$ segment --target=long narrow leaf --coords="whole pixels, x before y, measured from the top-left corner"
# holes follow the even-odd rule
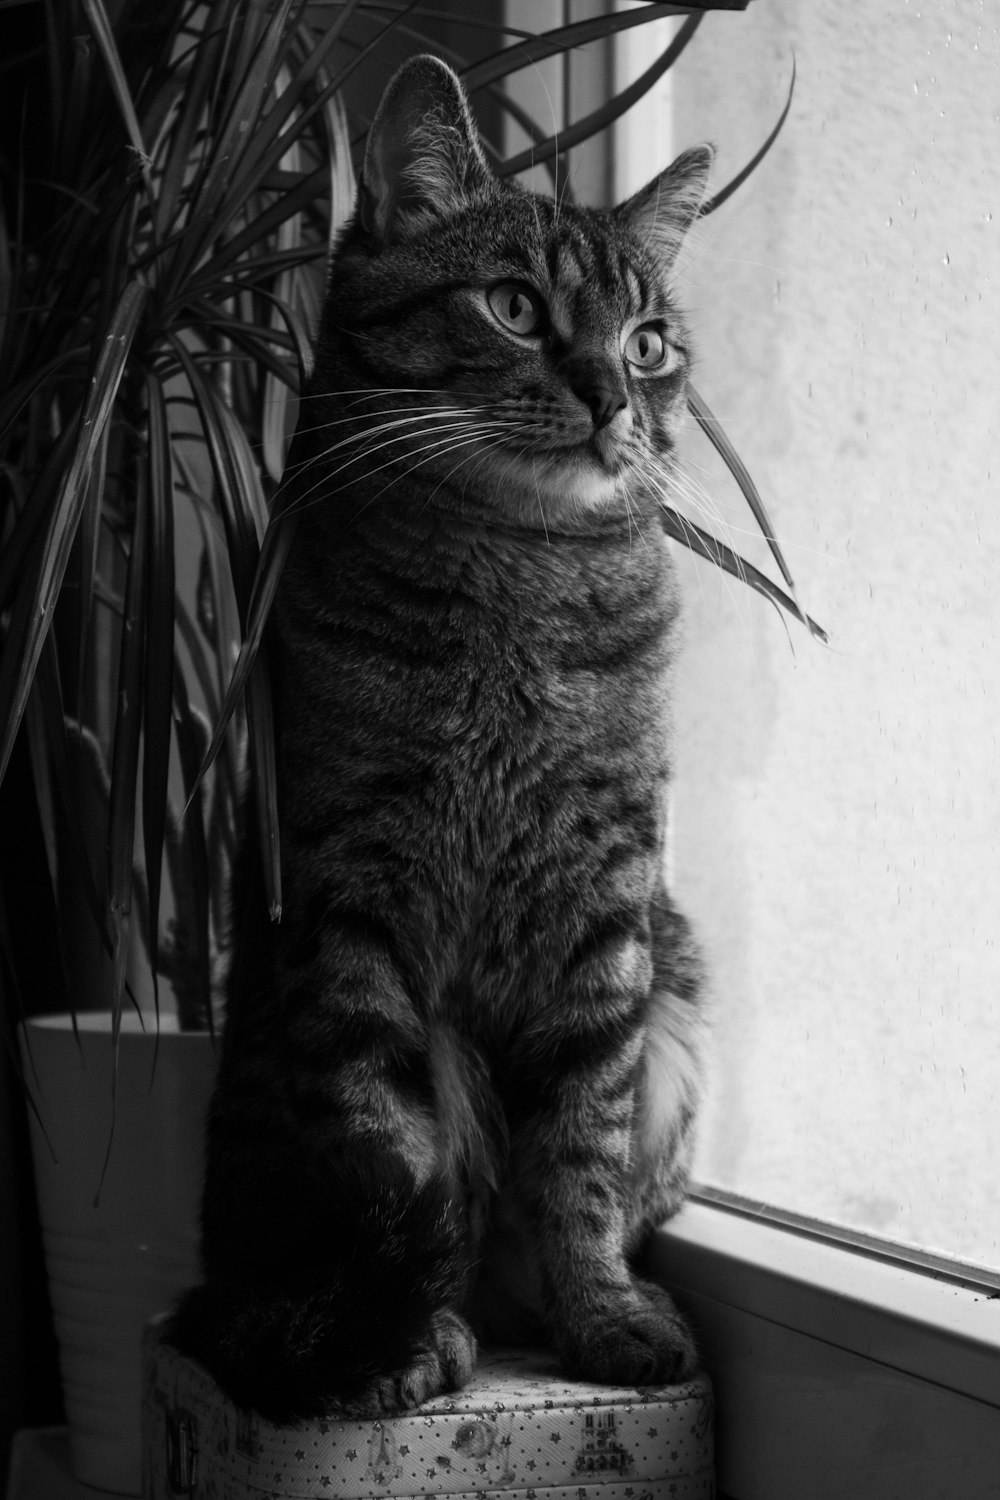
[[[267,77],[272,77],[279,63],[282,47],[287,44],[284,21],[271,37],[270,43],[261,48],[262,34],[268,9],[273,8],[273,0],[269,0],[263,5],[257,0],[246,0],[241,4],[232,4],[228,18],[230,56],[223,76],[226,86],[226,94],[222,101],[221,116],[223,120],[239,111],[242,90],[256,63],[266,56]],[[302,0],[292,1],[301,4]]]
[[[59,491],[40,560],[37,582],[26,608],[15,611],[0,669],[0,700],[12,705],[0,742],[0,780],[4,775],[44,641],[50,628],[56,601],[63,581],[92,466],[147,299],[147,290],[141,283],[131,282],[126,288],[106,332],[89,390],[81,408],[76,446]],[[29,600],[26,590],[21,599]]]
[[[786,584],[793,595],[795,591],[794,581],[786,563],[769,517],[755,484],[720,423],[693,385],[689,384],[687,398],[688,408],[723,459],[738,485],[770,550]]]
[[[412,40],[415,34],[403,25],[404,18],[420,8],[422,0],[402,0],[401,4],[389,18],[380,20],[379,28],[369,41],[357,48],[351,60],[345,64],[330,83],[335,90],[342,90],[350,77],[368,57],[385,48],[386,39],[394,33],[400,39]],[[423,39],[422,43],[414,51],[437,51],[445,54],[448,50],[436,40]]]
[[[152,198],[154,190],[150,170],[150,160],[112,28],[102,0],[82,0],[83,8],[105,62],[113,92],[118,103],[128,138],[135,152],[148,194]]]
[[[148,595],[143,756],[143,838],[147,899],[147,942],[158,1010],[158,968],[161,879],[168,795],[172,713],[175,622],[174,504],[171,448],[166,401],[159,381],[149,376],[146,385],[149,442],[148,451],[149,546],[146,563]]]
[[[738,173],[720,190],[701,206],[700,213],[703,217],[713,212],[733,194],[754,171],[771,149],[785,123],[791,107],[796,79],[796,64],[793,56],[792,73],[787,98],[778,121],[760,148]]]
[[[134,471],[136,484],[134,517],[126,577],[119,666],[110,793],[108,851],[108,895],[114,945],[112,1001],[113,1029],[117,1038],[122,1008],[131,924],[134,877],[135,828],[145,671],[145,633],[149,528],[148,469],[141,465]]]
[[[311,87],[357,6],[358,0],[347,0],[337,17],[314,44],[295,72],[294,78],[278,91],[275,101],[264,117],[242,160],[240,172],[234,179],[227,209],[230,214],[241,208],[303,135],[314,117],[323,113],[331,100],[337,97],[342,80],[341,74],[321,81],[314,92]]]
[[[63,431],[56,440],[41,472],[37,477],[9,535],[4,540],[0,555],[0,611],[6,610],[14,596],[23,592],[24,575],[30,569],[39,539],[51,518],[53,506],[68,462],[76,441],[76,434],[71,425]]]
[[[510,175],[542,163],[557,152],[562,153],[609,126],[649,91],[663,74],[668,71],[690,42],[704,17],[699,14],[689,18],[670,44],[646,71],[633,83],[615,95],[604,105],[553,135],[502,163],[499,169],[502,175]]]
[[[309,330],[315,330],[322,298],[322,283],[317,277],[315,282],[300,274],[282,298],[261,288],[254,289],[271,307],[270,335],[276,335],[280,319],[288,331],[288,352],[294,354],[295,364],[286,363],[283,372],[268,368],[268,382],[273,377],[295,395],[302,390],[312,367],[313,348]]]
[[[318,235],[304,239],[296,246],[285,250],[255,248],[252,255],[238,262],[226,278],[226,291],[249,290],[257,295],[280,301],[280,296],[272,290],[273,279],[289,272],[313,272],[312,280],[322,285],[322,266],[327,254],[327,245]],[[201,295],[210,296],[217,288],[199,273],[198,281],[192,283],[192,290]],[[247,244],[252,248],[255,243],[255,237],[250,237]],[[264,331],[258,324],[258,335]],[[297,293],[302,289],[296,284]]]
[[[41,671],[38,673],[27,703],[23,725],[27,739],[28,755],[49,878],[54,893],[57,888],[59,862],[57,832],[57,801],[53,784],[53,769],[47,741],[48,722],[42,699],[44,688]],[[61,704],[58,709],[61,716]]]
[[[179,665],[174,678],[175,729],[186,807],[179,826],[173,826],[168,842],[168,854],[176,903],[174,965],[167,968],[174,985],[183,1024],[191,1024],[199,1012],[211,1013],[211,961],[209,924],[210,892],[209,860],[204,831],[203,789],[196,779],[204,748],[205,727],[190,702]]]
[[[0,442],[7,437],[21,413],[40,392],[51,391],[55,384],[55,377],[59,375],[72,377],[75,367],[85,365],[90,349],[82,344],[62,351],[40,365],[32,364],[30,375],[0,395]]]
[[[263,403],[261,417],[261,450],[263,467],[275,483],[279,482],[284,468],[289,432],[291,390],[286,373],[278,374],[271,368],[266,373],[263,384]],[[297,215],[283,222],[277,236],[277,246],[280,251],[301,253],[304,238],[302,216]],[[297,275],[294,271],[285,270],[277,275],[276,294],[285,303],[292,302]],[[302,154],[300,144],[295,140],[289,153],[282,157],[281,166],[294,171],[299,168]],[[276,333],[280,316],[273,301],[268,310],[268,324]]]
[[[562,141],[560,136],[559,149],[538,156],[539,149],[549,138],[545,130],[538,125],[528,110],[522,108],[514,98],[502,88],[491,88],[491,92],[502,111],[519,126],[532,142],[532,146],[522,156],[530,155],[530,165],[544,168],[551,184],[551,192],[562,201],[574,201],[569,174],[568,163],[561,148]],[[498,175],[509,175],[520,168],[509,168],[499,149],[490,142],[483,139],[484,150]]]
[[[246,70],[228,112],[228,117],[215,139],[203,181],[198,188],[186,232],[175,254],[171,272],[171,286],[175,291],[201,258],[208,245],[222,234],[231,216],[232,209],[227,199],[229,184],[237,171],[241,152],[247,148],[260,114],[264,97],[273,80],[274,55],[275,47],[285,25],[294,0],[277,0],[267,25],[259,41],[253,62]]]
[[[210,663],[208,652],[190,612],[179,596],[176,600],[176,634],[188,655],[196,684],[210,719],[214,723],[218,716],[221,700],[214,673],[219,661],[214,655]]]
[[[224,442],[229,466],[235,477],[234,501],[238,508],[240,528],[249,536],[250,528],[246,526],[245,518],[249,518],[252,523],[255,545],[253,551],[254,565],[259,553],[259,547],[268,526],[268,504],[263,490],[258,462],[251,449],[247,433],[227,404],[219,401],[216,413],[220,436]]]
[[[74,761],[79,763],[82,745],[89,739],[95,760],[99,758],[99,750],[83,724],[68,722],[64,710],[54,638],[50,634],[44,643],[33,687],[33,695],[39,705],[44,724],[45,741],[52,770],[52,782],[61,817],[67,830],[67,842],[74,864],[74,882],[78,882],[103,950],[111,957],[113,945],[107,922],[107,910],[97,882],[104,888],[104,871],[99,875],[92,860],[104,853],[92,848],[85,834],[82,818],[79,778],[74,769]],[[67,993],[72,994],[76,977],[66,972]]]
[[[218,392],[204,376],[190,352],[179,338],[173,336],[171,343],[174,353],[183,369],[199,414],[210,457],[227,539],[231,572],[241,619],[245,620],[259,550],[255,520],[251,519],[264,506],[257,487],[251,486],[249,492],[241,488],[241,469],[245,456],[242,450],[236,450],[231,439],[231,424],[235,421]]]
[[[173,224],[181,212],[192,176],[203,165],[198,161],[197,140],[210,104],[218,69],[218,60],[223,48],[222,26],[226,12],[231,8],[231,0],[215,0],[214,8],[204,16],[192,60],[182,49],[173,61],[164,89],[174,96],[176,113],[169,135],[155,202],[156,224],[159,239],[164,240],[169,225]]]
[[[673,4],[647,3],[640,9],[616,13],[553,28],[503,48],[464,71],[463,81],[469,93],[496,82],[521,69],[590,42],[604,39],[623,31],[661,19],[679,16],[688,12],[689,7]]]
[[[297,512],[273,516],[263,541],[251,596],[243,642],[198,778],[199,784],[213,764],[223,744],[228,726],[236,709],[244,694],[262,643],[264,629],[275,597],[283,568],[291,548],[297,528]]]
[[[239,643],[243,637],[243,615],[233,587],[227,545],[220,545],[217,510],[214,506],[196,498],[195,515],[201,532],[202,546],[198,585],[198,604],[194,624],[199,641],[204,644],[206,667],[212,674],[212,690],[204,699],[208,724],[213,725],[218,717]],[[223,778],[234,786],[242,784],[244,762],[238,726],[235,720],[226,738],[224,761],[217,762],[217,766],[224,766]],[[211,735],[206,730],[205,746]]]
[[[190,310],[196,313],[199,328],[212,329],[229,339],[249,357],[255,368],[268,371],[287,386],[292,383],[292,369],[287,359],[276,353],[271,345],[275,343],[283,344],[289,354],[296,350],[296,343],[290,335],[281,330],[244,320],[207,302],[197,301]]]
[[[77,704],[83,700],[90,653],[93,607],[98,570],[98,560],[102,529],[102,518],[110,429],[109,423],[99,440],[78,529],[78,551],[79,555],[77,617],[78,621],[77,664]]]
[[[806,625],[814,637],[825,643],[828,639],[826,631],[800,609],[797,603],[769,578],[726,544],[671,508],[663,505],[660,510],[661,522],[664,532],[698,555],[721,568],[768,599],[773,605],[790,613]]]
[[[312,207],[325,190],[328,179],[328,169],[323,165],[302,178],[298,186],[284,193],[265,209],[242,231],[224,239],[220,246],[200,265],[190,284],[190,291],[212,290],[220,276],[254,246],[264,242],[280,225],[297,212]]]

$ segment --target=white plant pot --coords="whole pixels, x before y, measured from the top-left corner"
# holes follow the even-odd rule
[[[141,1332],[151,1317],[170,1307],[182,1289],[195,1279],[204,1118],[215,1073],[215,1048],[208,1034],[179,1032],[172,1017],[162,1018],[158,1039],[151,1018],[144,1033],[135,1014],[123,1017],[110,1157],[104,1169],[112,1127],[112,1056],[110,1015],[80,1014],[76,1037],[70,1016],[31,1017],[22,1029],[21,1046],[26,1082],[41,1119],[31,1118],[32,1146],[50,1294],[58,1345],[74,1475],[82,1484],[130,1496],[140,1494]]]

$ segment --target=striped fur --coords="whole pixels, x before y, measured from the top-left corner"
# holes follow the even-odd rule
[[[690,1333],[666,1292],[641,1281],[633,1266],[650,1227],[680,1205],[688,1172],[703,1050],[697,956],[663,881],[675,588],[656,511],[684,398],[688,337],[669,293],[670,258],[704,191],[708,152],[690,152],[647,193],[611,214],[557,205],[490,175],[455,77],[432,59],[416,59],[397,76],[372,127],[356,215],[337,248],[312,386],[304,400],[285,485],[300,522],[268,640],[278,716],[285,919],[269,928],[254,880],[247,880],[219,1083],[210,1113],[202,1278],[174,1317],[174,1340],[204,1361],[235,1400],[276,1420],[401,1410],[468,1378],[480,1337],[551,1340],[573,1374],[634,1384],[690,1375],[696,1358]],[[663,236],[650,233],[650,204],[658,198],[670,223]],[[437,143],[428,159],[410,138],[418,119]],[[664,358],[651,370],[640,363],[662,334]]]

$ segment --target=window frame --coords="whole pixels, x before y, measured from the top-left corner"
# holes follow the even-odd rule
[[[647,1261],[651,1276],[669,1287],[692,1320],[716,1394],[717,1471],[720,1495],[728,1500],[819,1500],[825,1496],[869,1500],[939,1500],[941,1496],[1000,1497],[1000,1277],[932,1257],[895,1254],[895,1247],[765,1209],[709,1189],[695,1188],[680,1215],[655,1233]]]

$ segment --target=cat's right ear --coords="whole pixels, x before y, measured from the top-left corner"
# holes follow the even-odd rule
[[[714,152],[710,145],[704,144],[684,152],[657,177],[615,210],[660,259],[665,267],[672,265],[705,199]]]
[[[436,218],[448,217],[493,180],[461,85],[455,73],[439,59],[429,54],[412,58],[399,69],[387,86],[370,129],[358,191],[358,214],[362,227],[382,242],[394,240],[411,229],[424,228]]]

